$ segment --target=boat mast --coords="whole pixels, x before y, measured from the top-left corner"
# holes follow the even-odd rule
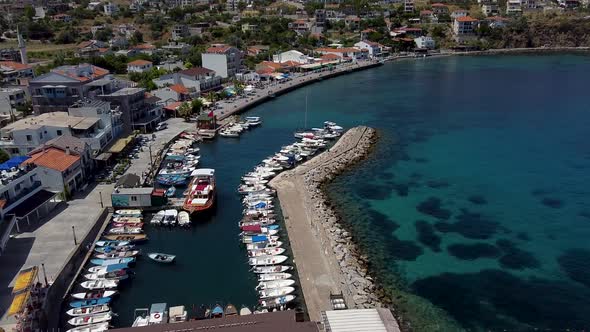
[[[304,126],[304,130],[307,129],[307,120],[308,102],[308,89],[306,89],[305,102],[305,109]]]

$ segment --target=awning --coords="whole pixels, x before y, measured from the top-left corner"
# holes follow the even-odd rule
[[[116,153],[120,153],[133,141],[134,137],[133,135],[127,136],[129,137],[119,139],[109,150],[109,152]]]
[[[15,285],[14,285],[12,293],[16,294],[25,290],[29,288],[35,283],[35,279],[37,275],[38,271],[37,265],[33,267],[20,271],[16,279]]]
[[[10,316],[21,313],[25,308],[27,304],[28,300],[30,296],[30,291],[25,291],[15,296],[9,308],[7,315]]]
[[[105,161],[109,160],[112,156],[112,153],[106,152],[104,152],[93,158],[94,160]]]
[[[0,165],[0,170],[9,170],[12,168],[17,167],[22,163],[31,157],[27,156],[15,156]]]

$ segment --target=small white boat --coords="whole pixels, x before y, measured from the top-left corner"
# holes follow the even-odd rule
[[[112,246],[125,246],[131,244],[131,242],[127,241],[98,241],[94,244],[99,247]]]
[[[81,316],[75,317],[69,320],[68,321],[69,324],[73,326],[77,326],[94,324],[98,323],[109,322],[112,318],[112,316],[110,312],[105,312],[107,313],[95,314],[97,315]]]
[[[142,214],[141,210],[129,209],[123,209],[119,210],[116,210],[115,213],[118,217],[140,217]]]
[[[139,255],[140,251],[138,250],[133,250],[129,251],[119,251],[108,253],[99,253],[94,255],[95,258],[106,259],[120,258],[133,257]]]
[[[173,209],[168,209],[170,210],[165,210],[165,214],[164,218],[162,222],[163,225],[175,225],[177,220],[178,212],[177,210]]]
[[[295,291],[295,287],[279,287],[281,288],[276,288],[263,290],[259,291],[259,295],[261,299],[276,297],[284,296],[289,294]]]
[[[295,281],[291,279],[278,279],[280,280],[266,281],[260,282],[256,288],[257,289],[266,290],[270,289],[286,287],[291,286],[295,284]]]
[[[281,255],[277,255],[275,256],[265,256],[249,258],[249,264],[252,266],[263,266],[280,264],[284,262],[288,259],[288,256]]]
[[[112,291],[108,290],[104,291],[100,290],[102,291],[83,292],[79,293],[75,293],[71,295],[73,298],[82,300],[93,299],[111,297],[118,293],[116,292],[118,291]]]
[[[259,274],[258,279],[259,282],[275,281],[278,280],[289,279],[293,276],[291,274],[282,272],[284,273],[273,273]]]
[[[241,134],[237,131],[233,129],[228,129],[224,130],[221,130],[219,133],[220,136],[225,137],[238,138],[240,135]]]
[[[154,215],[150,221],[150,224],[156,225],[160,225],[163,221],[165,216],[165,212],[166,211],[162,210],[160,211],[159,211]]]
[[[269,242],[264,242],[250,243],[246,244],[246,249],[249,250],[264,249],[279,248],[284,244],[280,241],[267,241]]]
[[[252,312],[249,308],[244,306],[240,309],[239,314],[241,316],[251,315],[252,313]]]
[[[272,256],[280,255],[281,254],[285,252],[285,248],[270,248],[266,249],[252,249],[248,251],[248,256],[251,257]]]
[[[257,266],[253,268],[253,272],[259,274],[276,273],[280,273],[285,272],[291,269],[291,267],[289,266],[281,265],[278,265],[274,266]]]
[[[66,331],[67,332],[103,332],[108,330],[109,328],[109,324],[108,322],[104,322],[102,323],[92,324],[81,326],[75,327]]]
[[[176,256],[174,255],[165,254],[161,253],[149,253],[148,256],[151,259],[157,262],[164,263],[170,263],[174,262]]]
[[[92,290],[95,289],[99,289],[116,288],[118,285],[118,281],[114,280],[88,280],[90,281],[85,281],[80,284],[81,287]]]
[[[179,226],[190,226],[191,222],[189,213],[185,211],[180,211],[178,214],[178,222]]]
[[[108,305],[98,305],[94,306],[77,308],[73,308],[67,311],[66,312],[67,315],[72,316],[83,316],[92,315],[96,314],[110,311],[110,309]]]
[[[143,232],[141,228],[137,227],[117,227],[109,230],[108,234],[139,234]]]
[[[283,296],[275,298],[262,300],[259,302],[262,308],[267,308],[280,307],[292,301],[297,297],[293,295],[285,295],[287,296]]]
[[[262,122],[262,121],[260,117],[256,117],[252,116],[250,117],[246,117],[245,119],[247,123],[251,126],[257,126],[261,124]]]
[[[175,306],[169,308],[169,323],[178,323],[187,321],[187,311],[186,311],[184,306]]]
[[[142,218],[140,217],[114,217],[112,220],[113,223],[117,223],[134,224],[138,224],[143,222]]]

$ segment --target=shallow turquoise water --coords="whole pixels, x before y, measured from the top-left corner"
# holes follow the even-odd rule
[[[237,241],[237,222],[240,215],[239,197],[234,193],[240,176],[269,154],[293,140],[292,131],[303,126],[306,94],[308,98],[308,125],[317,126],[329,119],[347,127],[364,124],[378,128],[381,138],[371,158],[338,179],[328,188],[363,250],[370,256],[372,269],[386,286],[395,287],[422,299],[401,304],[413,321],[440,320],[440,314],[411,317],[424,312],[422,307],[432,305],[468,330],[491,329],[527,330],[532,328],[579,329],[590,327],[590,190],[590,144],[586,141],[590,126],[587,78],[590,73],[590,59],[580,56],[459,57],[400,62],[314,84],[280,97],[248,113],[263,117],[264,124],[235,141],[223,138],[201,146],[204,166],[217,168],[220,186],[219,207],[211,220],[191,231],[158,231],[145,246],[179,254],[179,266],[167,268],[139,261],[138,274],[116,305],[122,322],[128,322],[133,308],[162,300],[174,304],[229,303],[250,305],[255,302],[254,281],[247,269],[245,255]]]

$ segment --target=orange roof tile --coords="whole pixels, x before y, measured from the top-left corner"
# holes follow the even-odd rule
[[[152,62],[150,61],[144,60],[138,59],[140,60],[135,60],[128,63],[128,65],[135,66],[139,66],[152,64]]]
[[[340,53],[359,52],[360,50],[356,48],[319,48],[315,50],[318,52],[325,52]]]
[[[176,84],[171,86],[170,85],[170,89],[180,94],[188,94],[189,92],[187,88],[184,85],[180,84]]]
[[[145,43],[146,44],[140,44],[133,47],[135,49],[153,49],[157,48],[153,45]]]
[[[170,111],[174,111],[178,109],[184,102],[174,102],[164,107],[164,109]]]
[[[435,7],[446,7],[448,6],[442,3],[435,3],[430,6]]]
[[[31,65],[23,64],[18,62],[10,61],[0,61],[0,66],[11,68],[13,70],[22,70],[31,69],[32,67]]]
[[[206,52],[209,53],[224,53],[231,48],[229,47],[231,46],[214,46],[216,47],[211,47],[207,48]]]
[[[455,19],[459,22],[477,22],[478,20],[469,16],[462,16],[464,17],[459,17]]]
[[[325,54],[321,56],[321,59],[326,60],[334,60],[339,59],[342,57],[335,54],[329,53],[330,54]]]
[[[290,61],[287,61],[281,64],[284,66],[293,67],[300,66],[301,64],[301,63],[294,61],[288,60]]]
[[[264,61],[259,64],[262,66],[264,66],[272,68],[276,70],[276,69],[280,69],[282,67],[281,64],[269,61]]]
[[[30,159],[29,159],[22,163],[27,164],[32,163],[37,165],[56,170],[62,172],[68,169],[78,161],[81,160],[79,156],[69,154],[59,149],[51,147],[39,152],[32,154]]]
[[[256,73],[261,74],[269,74],[274,72],[275,70],[273,68],[269,67],[264,67],[266,68],[263,68],[256,70]]]

